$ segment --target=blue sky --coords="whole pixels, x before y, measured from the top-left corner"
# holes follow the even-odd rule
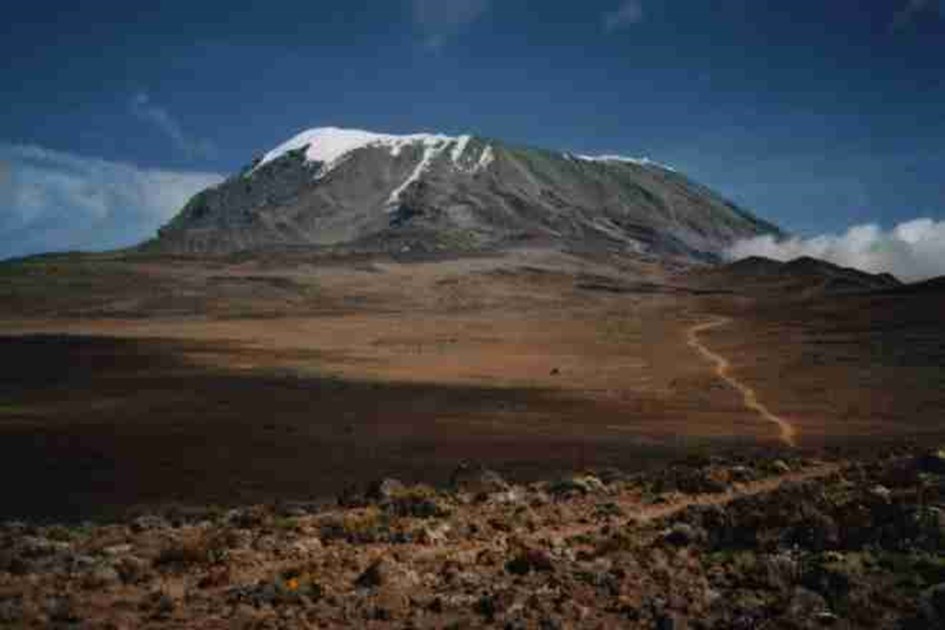
[[[852,224],[874,222],[886,227],[917,217],[945,218],[945,0],[781,0],[587,0],[583,2],[507,0],[336,0],[258,3],[166,0],[149,8],[133,3],[32,1],[9,6],[0,27],[0,98],[0,256],[44,247],[114,245],[133,238],[124,227],[106,241],[94,242],[95,227],[137,217],[143,231],[152,231],[174,208],[158,208],[235,169],[303,128],[326,124],[388,132],[473,132],[518,143],[582,152],[645,155],[676,167],[800,235],[842,231]],[[104,214],[70,202],[69,191],[77,188],[94,197],[96,187],[111,191]],[[177,175],[177,188],[155,202],[139,181]],[[140,183],[137,194],[116,193],[131,179]],[[59,237],[43,240],[44,230],[57,223]],[[84,238],[62,239],[71,224]]]

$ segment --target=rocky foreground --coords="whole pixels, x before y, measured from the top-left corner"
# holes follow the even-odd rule
[[[294,504],[226,510],[183,510],[140,516],[120,524],[72,526],[7,523],[0,531],[0,626],[108,628],[157,627],[447,627],[558,628],[581,627],[677,628],[945,628],[945,452],[901,452],[868,458],[693,458],[654,473],[630,475],[612,469],[527,486],[511,485],[493,472],[468,466],[456,470],[450,490],[406,486],[390,478],[377,483],[363,496],[347,496],[330,509]]]

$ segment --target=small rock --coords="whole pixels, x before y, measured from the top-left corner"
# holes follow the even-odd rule
[[[216,565],[208,568],[205,574],[198,581],[198,588],[204,589],[218,587],[230,583],[231,573],[229,566],[223,565]]]
[[[292,543],[289,548],[292,555],[304,557],[308,557],[322,548],[323,546],[320,539],[316,538],[305,538]]]
[[[401,494],[406,490],[406,486],[399,480],[391,478],[386,478],[373,482],[368,489],[366,496],[370,499],[376,501],[386,501],[391,499],[399,494]]]
[[[252,547],[254,550],[268,553],[273,552],[280,548],[280,543],[276,536],[272,535],[262,535],[254,540]]]
[[[128,544],[120,544],[107,547],[102,550],[102,553],[107,556],[114,557],[122,556],[131,553],[133,549],[132,545]]]
[[[551,484],[548,489],[551,494],[558,497],[569,497],[588,494],[592,492],[592,484],[582,477],[573,477],[559,480]],[[602,483],[598,479],[597,483]]]
[[[917,458],[916,464],[920,471],[936,474],[945,474],[945,449],[939,449],[928,452]]]
[[[284,518],[299,518],[308,515],[311,511],[310,507],[304,504],[291,502],[293,503],[281,503],[277,505],[275,511],[278,516]]]
[[[70,570],[74,573],[88,573],[94,570],[99,564],[98,560],[90,556],[82,554],[78,554],[71,557],[68,562]]]
[[[527,549],[522,551],[512,559],[506,563],[506,570],[515,575],[525,575],[532,571],[548,572],[554,570],[554,564],[552,558],[546,551],[538,549]]]
[[[167,593],[159,593],[154,599],[154,609],[153,616],[157,619],[168,619],[173,614],[175,607],[175,602]]]
[[[170,523],[164,518],[154,515],[142,515],[132,520],[131,525],[132,531],[137,532],[152,530],[160,530],[170,528]]]
[[[786,474],[791,472],[791,467],[787,463],[782,460],[778,459],[771,463],[771,468],[775,473],[780,474]]]
[[[671,613],[661,613],[656,616],[655,623],[655,628],[658,630],[675,630],[678,628],[685,628],[686,626],[684,621]]]
[[[790,592],[791,588],[800,579],[800,567],[796,559],[788,553],[780,553],[776,554],[766,554],[759,559],[759,567],[763,576],[766,586],[773,588],[785,593]]]
[[[86,589],[104,589],[116,584],[121,580],[119,572],[111,566],[104,565],[96,567],[84,576],[82,583]]]
[[[445,522],[432,526],[428,526],[421,528],[416,537],[416,539],[420,544],[431,545],[445,544],[448,539],[448,535],[451,530],[450,524]]]
[[[831,626],[835,624],[839,619],[837,615],[831,612],[827,611],[823,611],[814,615],[815,620],[822,626]]]
[[[796,587],[793,592],[788,608],[788,615],[799,620],[811,618],[817,615],[825,612],[829,612],[826,600],[819,594],[802,587]]]
[[[705,533],[693,526],[686,523],[675,523],[671,528],[664,536],[664,540],[668,543],[675,546],[685,546],[695,544],[705,539]]]
[[[588,493],[595,493],[605,491],[605,484],[595,476],[590,474],[575,477],[575,481],[585,486]]]
[[[382,558],[379,558],[371,563],[368,567],[355,581],[355,585],[362,588],[376,588],[384,584],[389,576],[390,572],[389,563]]]
[[[46,600],[45,611],[51,621],[63,623],[70,623],[75,624],[81,620],[75,611],[75,606],[73,600],[67,596],[54,596]]]
[[[479,465],[464,462],[460,464],[452,474],[450,480],[450,485],[456,489],[474,494],[490,494],[507,491],[510,487],[497,472],[487,469]]]
[[[488,497],[491,502],[503,504],[513,504],[521,502],[525,500],[525,492],[521,487],[512,487],[506,491],[494,493]]]
[[[19,546],[20,553],[23,557],[30,558],[36,558],[48,556],[67,551],[71,548],[68,543],[56,541],[52,541],[45,538],[32,536],[26,536],[20,539]]]
[[[627,481],[630,477],[623,471],[614,467],[609,467],[597,471],[596,477],[603,483],[606,485],[610,485],[621,482]]]
[[[876,485],[869,489],[868,493],[871,498],[880,502],[887,504],[891,502],[891,491],[887,487],[880,485]]]
[[[252,529],[261,527],[266,523],[268,515],[264,507],[260,506],[251,506],[251,507],[232,509],[224,516],[224,523],[229,526],[244,529]]]
[[[148,562],[136,556],[131,555],[120,558],[116,561],[114,567],[122,581],[128,584],[137,584],[145,581],[153,574]]]

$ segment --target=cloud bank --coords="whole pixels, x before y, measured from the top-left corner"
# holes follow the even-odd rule
[[[132,245],[154,235],[156,229],[174,215],[193,194],[223,180],[219,174],[144,169],[128,164],[84,157],[34,146],[0,144],[0,259],[49,251],[78,250],[102,250]]]
[[[916,281],[945,274],[945,220],[939,221],[928,218],[919,218],[898,225],[887,232],[874,224],[855,225],[842,235],[823,235],[806,239],[792,238],[778,242],[772,236],[762,236],[737,242],[725,252],[728,259],[735,260],[751,256],[762,256],[782,261],[786,261],[802,256],[810,256],[841,265],[873,273],[888,272],[905,281]]]

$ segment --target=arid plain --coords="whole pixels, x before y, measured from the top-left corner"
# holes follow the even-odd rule
[[[455,259],[336,257],[292,252],[197,259],[129,255],[49,256],[0,265],[0,393],[0,475],[23,481],[10,487],[0,517],[68,519],[104,517],[143,505],[237,504],[275,500],[328,500],[347,489],[390,474],[409,481],[443,483],[460,460],[475,460],[518,480],[540,479],[563,471],[614,466],[629,470],[649,468],[692,451],[816,450],[922,439],[945,435],[945,345],[941,325],[945,292],[933,283],[879,291],[832,291],[815,278],[786,283],[730,270],[524,249]]]

